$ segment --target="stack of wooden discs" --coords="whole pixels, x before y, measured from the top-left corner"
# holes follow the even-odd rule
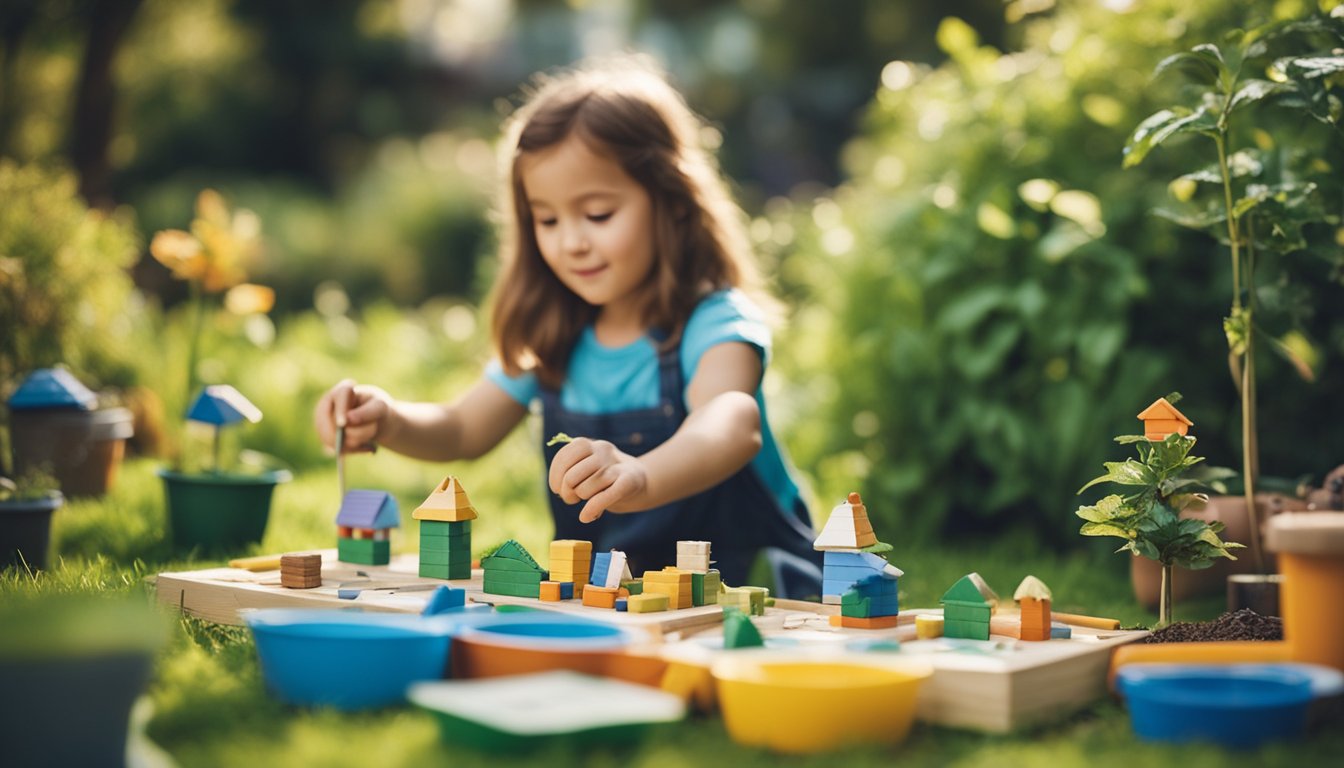
[[[289,554],[282,556],[280,562],[281,585],[285,588],[308,589],[322,586],[321,570],[322,566],[320,554]]]

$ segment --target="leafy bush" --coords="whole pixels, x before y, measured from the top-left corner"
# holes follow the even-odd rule
[[[1104,458],[1095,436],[1130,430],[1136,393],[1180,389],[1199,407],[1187,410],[1206,437],[1214,464],[1234,464],[1235,391],[1228,382],[1221,325],[1229,276],[1215,244],[1184,236],[1148,210],[1168,196],[1164,182],[1119,167],[1128,129],[1153,110],[1149,73],[1165,55],[1250,21],[1241,7],[1152,1],[1117,12],[1095,3],[1071,3],[1023,22],[1023,52],[1006,54],[979,45],[972,30],[953,19],[942,24],[937,38],[952,60],[935,70],[895,61],[885,70],[863,134],[845,150],[853,180],[827,197],[780,205],[754,229],[761,241],[781,243],[779,276],[801,308],[791,324],[780,359],[799,387],[784,401],[810,417],[787,430],[800,465],[815,469],[822,493],[837,497],[861,477],[879,525],[896,526],[909,535],[1028,524],[1063,542],[1077,485]],[[1302,447],[1302,434],[1283,431],[1263,447],[1286,466],[1324,471],[1344,450],[1340,437],[1326,433]],[[1293,383],[1292,403],[1266,403],[1265,416],[1308,429],[1315,421],[1291,416],[1308,401],[1322,413],[1339,413],[1323,374],[1319,390]],[[1316,337],[1337,348],[1344,332],[1337,301],[1318,316]],[[1312,133],[1304,150],[1334,164],[1338,141]],[[1322,296],[1330,295],[1329,268],[1318,261],[1314,278],[1297,282]]]
[[[34,369],[63,363],[94,385],[124,385],[133,383],[135,350],[127,341],[132,324],[137,321],[128,267],[138,255],[139,237],[134,227],[119,214],[111,217],[87,208],[77,194],[76,180],[68,173],[0,159],[0,269],[0,383]]]

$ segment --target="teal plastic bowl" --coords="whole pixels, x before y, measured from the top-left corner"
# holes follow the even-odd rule
[[[472,613],[426,617],[415,615],[315,609],[265,609],[248,612],[243,617],[255,640],[263,674],[268,690],[284,701],[299,705],[329,706],[345,710],[359,710],[401,704],[408,686],[415,681],[442,679],[447,674],[451,636],[464,624],[478,619]]]

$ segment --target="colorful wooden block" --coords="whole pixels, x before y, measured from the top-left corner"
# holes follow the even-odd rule
[[[582,602],[584,606],[610,609],[614,608],[618,589],[589,584],[583,591]]]
[[[916,615],[916,635],[917,639],[931,639],[943,636],[943,628],[944,620],[942,616]]]
[[[539,599],[543,601],[552,602],[557,602],[562,599],[560,583],[556,581],[546,580],[539,583]]]
[[[645,593],[638,595],[633,595],[627,598],[628,613],[649,613],[669,610],[670,602],[667,595],[659,593]]]
[[[830,615],[830,625],[838,627],[864,629],[880,629],[897,627],[899,616],[884,616],[863,618],[838,615]]]
[[[384,565],[390,563],[390,542],[386,540],[379,541],[371,539],[351,539],[343,538],[338,540],[338,559],[343,562],[372,565]]]
[[[737,649],[764,646],[764,641],[759,631],[754,625],[748,615],[735,608],[729,607],[724,609],[723,626],[723,641],[725,649]]]

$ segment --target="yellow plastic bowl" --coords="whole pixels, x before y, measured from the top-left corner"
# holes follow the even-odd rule
[[[861,744],[897,745],[908,735],[914,716],[919,685],[932,674],[929,667],[916,664],[882,664],[851,661],[770,659],[757,656],[727,657],[716,662],[712,669],[727,730],[736,743],[790,753],[812,753]]]

